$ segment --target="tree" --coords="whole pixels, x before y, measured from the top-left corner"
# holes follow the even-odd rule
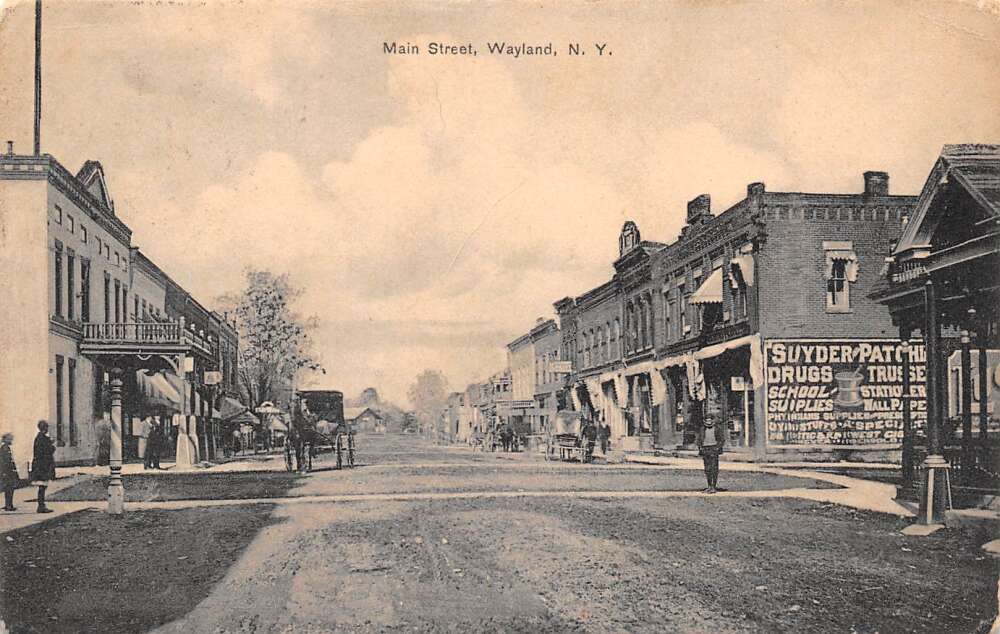
[[[242,392],[253,409],[264,401],[280,402],[282,394],[290,390],[298,373],[303,370],[326,372],[312,354],[310,334],[317,326],[317,318],[303,318],[293,311],[292,304],[302,295],[302,290],[292,285],[287,274],[275,275],[268,271],[248,269],[246,273],[246,288],[239,293],[220,298],[219,303],[231,307],[239,334],[239,376]]]
[[[408,396],[421,429],[436,429],[442,413],[445,409],[447,394],[447,382],[441,371],[426,369],[418,375],[408,391]]]

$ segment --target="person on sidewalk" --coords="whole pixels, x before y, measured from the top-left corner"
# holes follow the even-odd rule
[[[38,431],[34,441],[30,480],[38,486],[37,503],[37,513],[49,513],[53,512],[45,505],[45,493],[50,481],[56,479],[54,458],[55,446],[48,434],[48,423],[44,420],[40,420],[37,425]]]
[[[16,510],[13,504],[13,500],[14,492],[18,485],[20,480],[12,454],[11,447],[14,437],[12,433],[4,433],[0,439],[0,484],[2,484],[4,495],[4,511],[12,511]]]
[[[147,446],[146,450],[147,454],[146,463],[148,468],[156,469],[157,470],[161,469],[160,462],[160,457],[162,449],[165,443],[165,439],[160,422],[154,421],[147,440]]]
[[[598,435],[602,454],[606,456],[609,450],[611,432],[609,424],[605,423],[600,426]]]
[[[724,447],[724,433],[717,424],[717,418],[713,413],[705,416],[703,425],[698,432],[698,439],[699,453],[703,458],[704,468],[708,486],[705,492],[715,494],[718,490],[717,486],[719,469],[719,457]]]

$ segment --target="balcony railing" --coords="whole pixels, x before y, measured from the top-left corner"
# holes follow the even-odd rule
[[[96,343],[171,343],[178,344],[182,343],[182,331],[179,323],[164,323],[143,322],[139,323],[83,323],[83,337],[85,341]]]
[[[185,328],[183,322],[125,322],[121,323],[82,323],[83,342],[91,344],[111,344],[116,345],[139,344],[156,344],[189,345],[211,355],[215,355],[216,347],[212,339]]]

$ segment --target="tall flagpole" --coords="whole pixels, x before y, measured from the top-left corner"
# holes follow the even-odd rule
[[[41,13],[42,5],[41,0],[36,0],[35,5],[35,42],[34,109],[34,156],[40,156],[40,132],[41,110]]]

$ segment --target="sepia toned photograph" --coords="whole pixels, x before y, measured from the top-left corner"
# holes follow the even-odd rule
[[[1000,634],[1000,0],[566,0],[0,0],[0,615],[0,634],[564,633]]]

